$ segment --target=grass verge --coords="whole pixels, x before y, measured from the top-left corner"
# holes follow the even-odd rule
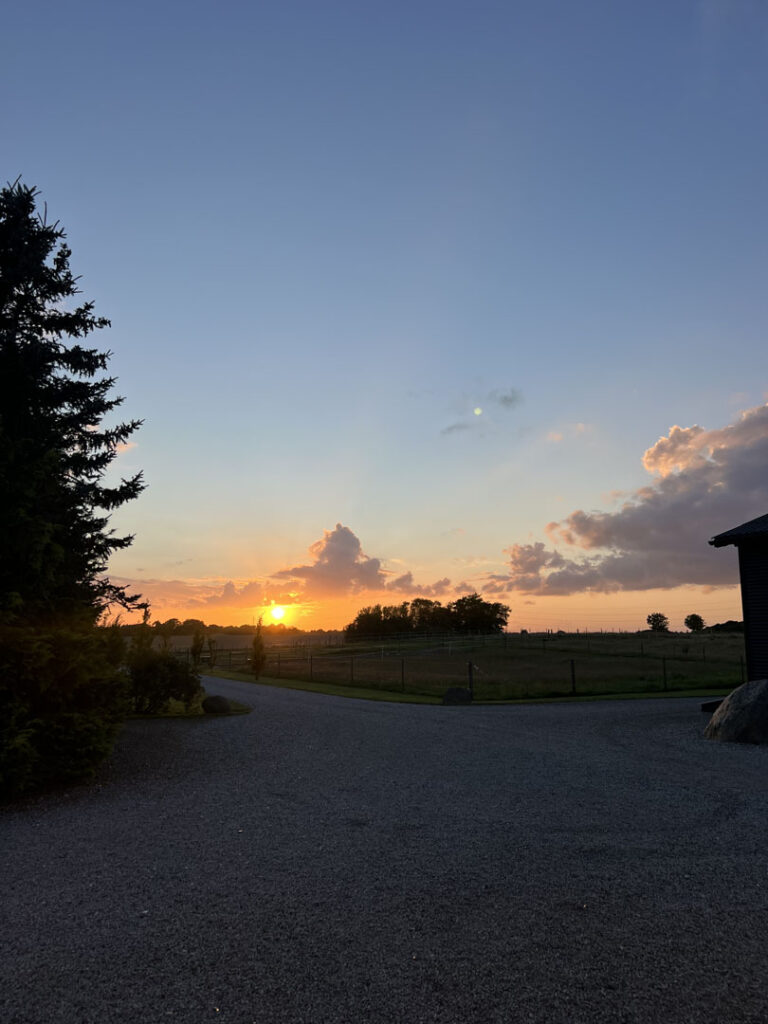
[[[208,669],[205,674],[210,676],[278,688],[299,690],[337,696],[398,703],[441,704],[441,697],[367,688],[320,683],[280,678],[260,677],[257,681],[249,674],[223,669],[214,668],[213,670]]]

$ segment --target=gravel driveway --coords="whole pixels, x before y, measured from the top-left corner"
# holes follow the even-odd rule
[[[2,1024],[106,1024],[117,1022],[250,1024],[563,1022],[765,1023],[768,1019],[768,749],[707,743],[697,699],[482,708],[388,705],[209,679],[206,687],[254,706],[250,716],[129,723],[96,783],[6,809],[0,815],[3,896],[0,1016]]]

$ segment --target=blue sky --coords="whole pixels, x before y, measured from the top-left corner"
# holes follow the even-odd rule
[[[562,595],[521,588],[507,548],[549,541],[544,527],[578,510],[615,510],[614,490],[643,505],[637,490],[659,481],[642,464],[643,454],[675,425],[721,430],[766,402],[768,9],[758,2],[316,3],[54,4],[31,2],[7,12],[0,61],[3,178],[36,184],[67,232],[84,292],[114,324],[96,343],[111,350],[127,415],[145,418],[136,446],[117,461],[121,473],[143,467],[149,489],[115,519],[137,542],[112,565],[121,578],[143,580],[157,610],[199,607],[244,620],[276,598],[295,604],[300,624],[340,622],[353,607],[388,597],[360,581],[348,567],[378,558],[389,580],[408,570],[423,587],[448,577],[452,589],[510,583],[511,625],[577,625],[578,619],[642,625],[647,603],[737,615],[738,591],[688,566],[652,593],[630,580]],[[300,575],[291,591],[274,589],[274,574],[325,557],[306,548],[334,534],[337,522],[361,541],[332,593],[314,592]],[[701,514],[703,562],[729,557],[706,547],[708,536],[768,510],[768,491],[757,486]],[[601,557],[600,550],[557,539],[567,558]],[[222,605],[222,586],[231,579],[241,597]]]

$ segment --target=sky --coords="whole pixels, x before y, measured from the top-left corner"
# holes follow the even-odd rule
[[[150,598],[153,618],[194,617],[221,624],[249,622],[284,606],[286,625],[338,629],[366,605],[432,597],[445,603],[472,591],[510,606],[509,629],[638,629],[649,612],[663,611],[676,629],[691,611],[711,622],[741,617],[736,549],[709,547],[710,536],[768,512],[768,233],[768,7],[759,0],[583,0],[438,0],[96,3],[29,0],[6,11],[0,47],[0,179],[34,185],[66,231],[83,293],[113,325],[91,339],[109,351],[124,416],[145,421],[113,466],[115,478],[143,470],[147,490],[112,517],[116,532],[136,535],[132,547],[113,556],[109,574]]]

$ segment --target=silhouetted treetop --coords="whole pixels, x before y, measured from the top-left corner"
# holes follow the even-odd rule
[[[510,610],[505,604],[486,602],[476,593],[458,599],[444,607],[440,602],[419,598],[413,601],[387,606],[378,604],[362,608],[352,622],[344,628],[346,639],[382,638],[403,634],[436,634],[441,633],[488,634],[501,632],[506,626]]]

